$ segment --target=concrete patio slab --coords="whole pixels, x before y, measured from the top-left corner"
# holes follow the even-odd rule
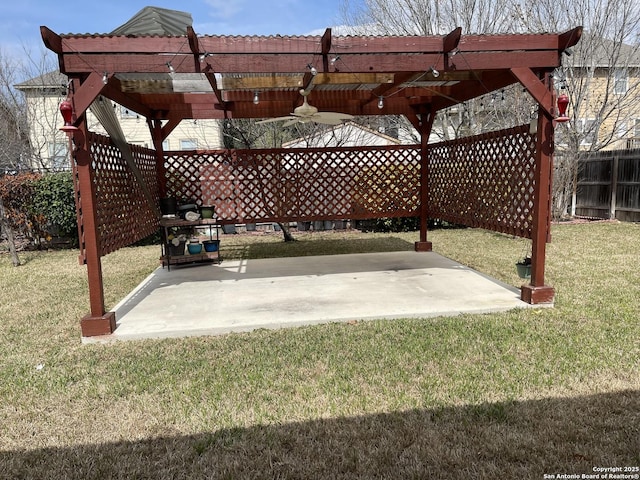
[[[519,290],[501,283],[433,252],[421,253],[405,251],[397,252],[232,261],[224,261],[220,264],[175,267],[170,270],[158,268],[115,308],[117,328],[113,334],[99,340],[118,340],[224,334],[261,328],[276,328],[344,321],[418,317],[451,316],[463,313],[481,313],[531,307],[520,300]]]

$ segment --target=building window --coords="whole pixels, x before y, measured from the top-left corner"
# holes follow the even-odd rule
[[[614,70],[614,94],[626,94],[628,89],[628,79],[627,70],[619,68]]]
[[[67,170],[70,168],[68,156],[68,142],[48,142],[49,168],[54,171],[63,170]]]
[[[170,150],[170,143],[168,139],[162,142],[162,148],[165,152]]]
[[[180,150],[193,150],[197,149],[197,139],[181,139],[180,142]]]
[[[576,123],[577,130],[581,135],[581,145],[591,145],[597,142],[597,125],[595,119],[578,119]]]

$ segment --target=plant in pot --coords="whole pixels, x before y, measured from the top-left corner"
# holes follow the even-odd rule
[[[520,278],[525,279],[530,279],[531,275],[531,258],[528,254],[516,262],[516,266],[517,272]]]
[[[171,231],[167,237],[167,242],[166,247],[167,251],[170,256],[175,256],[184,255],[186,240],[187,236],[185,234],[178,231]]]

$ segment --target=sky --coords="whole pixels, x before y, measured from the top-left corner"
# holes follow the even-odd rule
[[[145,6],[153,6],[189,12],[192,16],[194,29],[198,35],[298,35],[322,33],[325,28],[341,24],[341,6],[344,0],[185,0],[181,1],[151,0],[114,0],[103,2],[94,2],[90,0],[3,0],[0,6],[0,50],[7,52],[23,51],[25,46],[31,53],[43,47],[39,28],[42,24],[58,34],[75,33],[107,33],[126,22]]]

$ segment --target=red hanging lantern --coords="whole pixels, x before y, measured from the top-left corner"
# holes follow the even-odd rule
[[[559,115],[554,120],[560,123],[568,122],[571,119],[566,115],[566,111],[569,103],[569,97],[565,94],[561,94],[557,100],[558,111]]]
[[[64,100],[60,105],[59,110],[63,117],[64,121],[64,126],[59,129],[67,133],[71,133],[79,129],[72,124],[73,109],[72,104],[68,100]]]

